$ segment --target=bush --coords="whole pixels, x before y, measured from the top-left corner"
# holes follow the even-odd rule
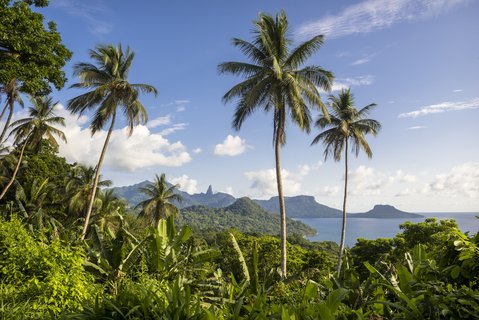
[[[20,307],[23,318],[45,318],[49,313],[52,317],[64,311],[80,310],[84,302],[93,299],[96,290],[92,276],[86,273],[83,267],[85,256],[82,247],[69,245],[57,239],[48,242],[40,236],[30,235],[18,219],[14,219],[8,222],[0,221],[0,303],[3,307],[0,311],[0,318],[9,315],[9,319]]]

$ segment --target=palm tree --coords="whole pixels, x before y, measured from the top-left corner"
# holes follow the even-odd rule
[[[283,193],[280,165],[280,149],[286,142],[285,128],[288,113],[291,117],[291,121],[309,134],[311,122],[310,108],[320,109],[327,117],[327,110],[320,99],[319,87],[329,92],[333,77],[332,73],[317,66],[301,67],[306,59],[319,50],[323,42],[323,36],[319,35],[301,44],[291,51],[289,47],[291,40],[287,37],[288,23],[284,10],[274,18],[265,14],[260,14],[258,21],[254,22],[255,28],[253,42],[248,42],[234,37],[233,44],[238,48],[249,58],[250,62],[226,62],[219,65],[218,69],[220,73],[229,73],[242,76],[245,80],[231,88],[222,98],[225,103],[237,98],[236,108],[232,125],[236,131],[240,129],[245,119],[258,109],[273,113],[273,141],[275,152],[276,173],[278,194],[281,219],[281,265],[282,277],[286,278],[286,216]]]
[[[25,137],[30,132],[30,138],[28,144],[31,149],[32,150],[37,153],[41,150],[43,139],[46,139],[53,147],[58,148],[59,145],[55,137],[56,136],[66,143],[67,141],[65,134],[60,130],[52,125],[57,125],[65,126],[65,121],[63,117],[56,116],[54,108],[58,103],[58,102],[53,103],[53,98],[46,96],[48,97],[31,97],[30,100],[33,106],[29,108],[29,117],[18,120],[12,123],[12,127],[15,127],[10,134],[20,137]]]
[[[18,146],[17,150],[21,147],[16,166],[14,170],[11,178],[0,195],[0,199],[3,198],[8,190],[14,182],[20,168],[20,167],[26,147],[31,144],[34,149],[38,151],[41,145],[42,140],[45,136],[51,144],[58,145],[54,135],[56,135],[66,142],[66,139],[62,131],[50,125],[53,124],[59,124],[64,125],[64,118],[55,116],[53,109],[54,105],[51,98],[44,98],[39,97],[31,99],[33,106],[29,108],[29,113],[30,117],[18,120],[12,123],[13,128],[10,134],[15,136],[14,144]]]
[[[95,170],[92,166],[76,165],[71,171],[67,178],[65,192],[69,198],[68,209],[69,213],[77,216],[85,212],[89,204],[90,196],[92,193],[92,182],[95,176]],[[98,190],[101,187],[109,187],[113,183],[109,180],[102,180],[100,175],[97,187]],[[100,206],[100,203],[94,206]],[[100,190],[96,191],[100,193]]]
[[[136,207],[142,209],[138,217],[147,217],[149,220],[154,222],[155,227],[157,229],[160,219],[165,219],[172,215],[176,215],[179,213],[179,209],[172,203],[173,201],[182,202],[182,197],[175,192],[180,185],[167,186],[165,174],[162,174],[159,178],[156,174],[153,184],[148,185],[145,187],[140,188],[140,191],[148,196],[147,199],[139,203]]]
[[[90,109],[96,109],[90,127],[92,135],[101,129],[110,121],[108,132],[96,168],[96,172],[88,208],[85,217],[81,239],[85,237],[95,198],[101,168],[111,134],[114,128],[118,107],[120,107],[129,126],[129,135],[132,134],[134,126],[147,121],[147,114],[146,110],[139,100],[139,92],[157,94],[157,90],[152,86],[145,84],[130,84],[127,79],[129,70],[135,54],[127,48],[125,53],[120,45],[116,47],[111,45],[98,45],[95,50],[90,50],[90,58],[96,63],[79,63],[74,66],[74,74],[79,76],[80,82],[70,86],[74,88],[83,88],[92,90],[70,100],[67,107],[72,113],[80,115]]]
[[[354,105],[354,97],[350,90],[343,89],[336,98],[333,94],[329,97],[330,105],[330,114],[329,119],[323,116],[318,118],[316,125],[320,130],[327,129],[315,137],[311,144],[316,144],[321,141],[325,146],[324,156],[326,160],[331,154],[335,161],[340,161],[343,150],[345,158],[345,176],[341,238],[338,265],[338,274],[340,273],[344,248],[346,224],[346,205],[347,193],[348,171],[348,152],[349,142],[351,142],[351,149],[357,157],[361,149],[371,158],[372,152],[370,147],[365,138],[366,133],[376,136],[381,127],[380,123],[375,120],[365,118],[377,104],[369,104],[358,111]]]
[[[20,89],[18,88],[16,79],[14,79],[10,81],[5,85],[0,88],[0,92],[3,92],[7,97],[4,108],[3,108],[0,116],[0,120],[2,119],[4,114],[8,108],[9,113],[5,124],[0,135],[0,143],[3,142],[5,136],[7,131],[10,126],[10,124],[13,114],[15,101],[23,108],[24,105],[20,95]]]

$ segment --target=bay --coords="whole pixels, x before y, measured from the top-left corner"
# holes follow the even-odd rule
[[[351,218],[347,220],[345,245],[351,247],[353,246],[358,238],[370,239],[385,238],[391,238],[401,231],[399,227],[403,222],[410,221],[415,223],[424,221],[427,217],[434,217],[438,219],[455,219],[462,232],[469,232],[470,235],[476,234],[479,230],[479,224],[478,213],[450,213],[419,213],[425,218],[409,219],[411,218],[387,219],[361,218]],[[311,241],[329,241],[340,242],[340,236],[342,219],[334,218],[299,218],[298,220],[316,229],[318,234],[307,238]]]

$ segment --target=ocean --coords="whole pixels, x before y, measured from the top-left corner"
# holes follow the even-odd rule
[[[347,219],[345,245],[351,247],[356,243],[357,238],[373,239],[382,238],[391,238],[400,232],[399,225],[407,221],[416,222],[420,222],[429,217],[435,217],[439,219],[455,219],[462,232],[467,232],[471,235],[479,232],[479,219],[475,217],[479,215],[479,213],[418,213],[426,217],[425,218],[409,219],[384,219],[362,218],[353,218]],[[307,238],[312,241],[333,241],[339,243],[341,229],[342,219],[334,218],[302,218],[296,219],[316,229],[318,234]]]

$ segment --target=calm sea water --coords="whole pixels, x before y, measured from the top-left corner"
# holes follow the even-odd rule
[[[391,238],[400,232],[399,225],[406,221],[417,222],[422,222],[425,218],[411,219],[383,219],[361,218],[352,218],[347,220],[346,233],[346,237],[345,242],[347,246],[352,247],[355,243],[357,238],[373,239],[380,238]],[[331,241],[340,242],[340,235],[342,219],[332,218],[303,218],[298,220],[314,228],[318,231],[317,235],[307,238],[312,241]],[[479,213],[437,213],[433,214],[419,213],[427,217],[435,217],[439,219],[455,219],[463,233],[469,231],[470,235],[479,232],[479,219],[476,217]]]

